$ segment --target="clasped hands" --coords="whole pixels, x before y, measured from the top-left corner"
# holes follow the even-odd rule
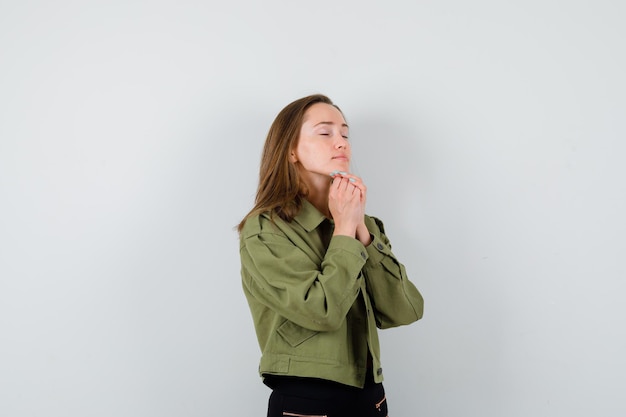
[[[361,178],[343,171],[334,171],[330,174],[332,181],[329,191],[329,210],[333,218],[335,224],[334,235],[344,235],[353,237],[357,239],[366,246],[371,243],[371,236],[364,222],[367,188]]]

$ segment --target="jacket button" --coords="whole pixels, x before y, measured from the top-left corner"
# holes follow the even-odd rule
[[[377,247],[379,250],[383,250],[384,247],[383,246],[380,242],[379,244],[378,242]]]
[[[363,252],[361,252],[361,255],[363,259],[366,259],[366,254]]]
[[[378,368],[377,370],[377,374],[378,376],[382,375],[382,368]]]

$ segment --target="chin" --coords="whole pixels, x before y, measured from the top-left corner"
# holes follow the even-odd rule
[[[335,168],[330,171],[334,170],[349,171],[350,167],[350,165],[348,161],[343,161],[337,160],[335,164],[333,165],[334,167]]]

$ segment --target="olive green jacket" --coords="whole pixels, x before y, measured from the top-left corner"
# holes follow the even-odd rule
[[[286,222],[276,216],[271,221],[268,213],[250,217],[246,222],[240,235],[241,274],[243,287],[251,312],[262,354],[259,370],[262,377],[268,374],[322,378],[357,387],[364,386],[367,364],[368,348],[373,361],[374,378],[377,383],[383,381],[377,328],[387,328],[411,323],[421,318],[423,311],[423,299],[420,293],[408,279],[404,267],[393,255],[381,221],[366,215],[365,222],[374,240],[366,247],[356,239],[346,236],[332,236],[333,224],[305,199],[303,208],[292,222]]]

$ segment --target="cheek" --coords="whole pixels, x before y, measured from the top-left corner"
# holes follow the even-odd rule
[[[312,145],[307,143],[303,143],[298,148],[298,156],[301,161],[305,161],[304,160],[308,161],[315,160],[316,155],[318,155],[319,151],[316,147]]]

